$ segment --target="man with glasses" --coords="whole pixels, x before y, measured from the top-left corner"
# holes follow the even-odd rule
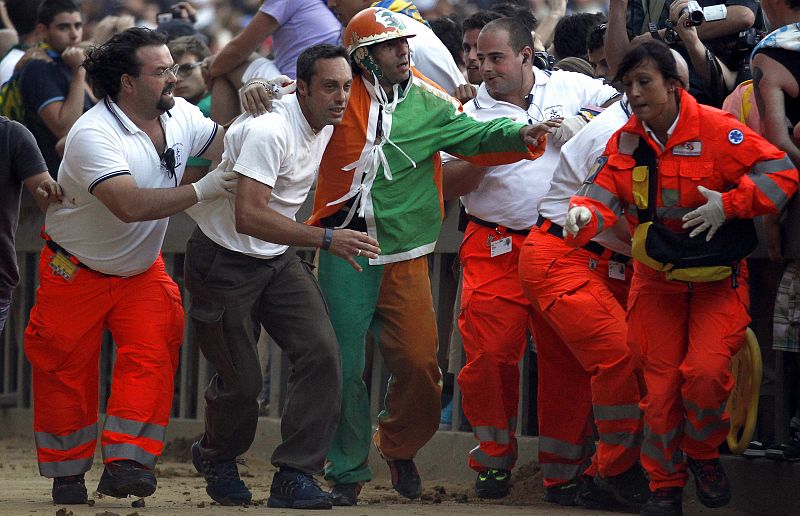
[[[236,184],[222,166],[192,183],[184,172],[188,156],[200,155],[216,161],[221,156],[223,131],[185,100],[173,98],[179,64],[175,66],[161,34],[139,27],[118,34],[89,53],[83,65],[100,102],[79,119],[69,132],[59,176],[65,196],[62,205],[52,205],[47,213],[44,236],[47,241],[40,258],[40,286],[25,335],[25,352],[32,366],[35,434],[40,474],[53,478],[53,501],[57,504],[80,504],[88,501],[83,474],[90,469],[98,436],[98,363],[103,332],[110,329],[117,347],[112,388],[100,437],[105,468],[96,491],[113,497],[148,496],[156,490],[156,480],[152,470],[161,452],[173,398],[173,383],[183,331],[183,311],[178,287],[167,274],[160,252],[169,216],[200,202],[228,194]]]
[[[49,60],[30,60],[21,71],[19,87],[24,109],[24,123],[34,135],[52,176],[56,177],[61,160],[56,148],[57,142],[66,136],[71,127],[84,112],[92,107],[94,102],[88,91],[85,71],[81,66],[84,59],[84,50],[77,45],[82,41],[83,31],[82,15],[77,4],[71,0],[44,0],[38,8],[36,32],[41,38]]]
[[[211,94],[208,90],[206,80],[203,69],[204,61],[210,54],[208,47],[195,36],[183,36],[168,42],[168,46],[174,62],[179,65],[174,95],[185,99],[199,108],[205,117],[211,117]],[[187,164],[187,170],[205,174],[211,164],[209,160],[199,157],[189,157]]]
[[[460,195],[470,220],[459,252],[464,274],[459,325],[467,362],[458,377],[463,396],[463,410],[481,444],[469,453],[469,466],[477,472],[476,491],[480,498],[502,498],[508,494],[510,475],[518,456],[515,436],[518,400],[518,364],[526,348],[526,332],[534,313],[520,286],[517,264],[522,244],[538,217],[537,204],[547,190],[558,159],[564,124],[554,130],[540,159],[487,168],[460,161],[446,162],[443,171],[443,193],[446,199]],[[501,18],[485,24],[477,39],[477,58],[483,81],[475,98],[463,107],[482,121],[504,117],[530,124],[565,118],[565,124],[577,116],[582,106],[605,104],[617,96],[616,90],[582,74],[564,71],[544,71],[532,66],[533,42],[530,31],[515,18]],[[546,487],[556,487],[562,477],[557,472],[572,455],[559,456],[546,440],[540,442],[540,459]],[[548,490],[547,499],[554,498],[557,491]],[[538,349],[547,344],[536,339]]]

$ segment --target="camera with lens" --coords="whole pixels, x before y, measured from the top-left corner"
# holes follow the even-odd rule
[[[679,18],[688,12],[688,24],[692,26],[699,26],[705,21],[707,22],[723,20],[727,17],[727,7],[723,4],[701,7],[699,3],[695,0],[691,0],[679,13]]]
[[[174,20],[184,20],[184,8],[177,6],[172,6],[169,11],[157,14],[157,23],[159,24],[168,22]],[[188,14],[186,21],[192,24],[196,23],[196,18],[194,15]]]
[[[703,9],[697,1],[693,0],[688,2],[687,6],[682,9],[679,14],[679,18],[688,12],[688,22],[690,25],[697,26],[701,25],[705,19]]]
[[[534,53],[532,60],[533,65],[542,70],[552,70],[553,66],[555,63],[555,58],[551,55],[546,52],[542,51],[538,51]]]

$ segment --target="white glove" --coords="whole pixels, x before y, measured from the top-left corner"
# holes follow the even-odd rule
[[[716,232],[726,220],[720,192],[708,189],[702,186],[697,187],[698,192],[707,199],[706,203],[686,215],[681,219],[685,222],[682,227],[685,229],[690,227],[697,226],[690,234],[690,237],[694,237],[708,229],[706,241],[710,241]]]
[[[581,206],[577,206],[569,209],[564,227],[564,231],[573,237],[576,237],[581,228],[585,227],[592,220],[592,213],[588,208]]]
[[[584,117],[579,115],[571,118],[567,118],[562,121],[561,125],[554,130],[552,134],[552,141],[555,145],[560,146],[567,142],[576,134],[588,123]]]
[[[210,172],[196,182],[191,183],[195,190],[198,201],[199,202],[213,199],[223,195],[235,195],[238,178],[238,174],[234,170],[227,171],[228,160],[223,160],[217,168]]]

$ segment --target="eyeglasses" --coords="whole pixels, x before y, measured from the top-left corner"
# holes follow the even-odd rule
[[[166,80],[168,72],[173,74],[176,78],[179,71],[180,65],[174,64],[173,66],[165,68],[161,72],[151,73],[140,73],[140,75],[159,77]]]
[[[593,27],[592,31],[596,33],[605,33],[606,29],[607,29],[607,25],[606,23],[602,23]]]
[[[166,169],[169,178],[172,179],[176,177],[176,173],[175,169],[176,165],[176,160],[175,153],[174,149],[170,147],[165,151],[161,157],[161,166]]]
[[[203,65],[202,61],[199,62],[193,63],[180,65],[177,72],[177,76],[185,78],[190,76],[194,69]]]

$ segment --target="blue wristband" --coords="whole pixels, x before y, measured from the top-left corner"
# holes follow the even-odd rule
[[[332,242],[333,234],[333,229],[329,227],[325,228],[322,244],[321,248],[325,250],[329,249]]]

